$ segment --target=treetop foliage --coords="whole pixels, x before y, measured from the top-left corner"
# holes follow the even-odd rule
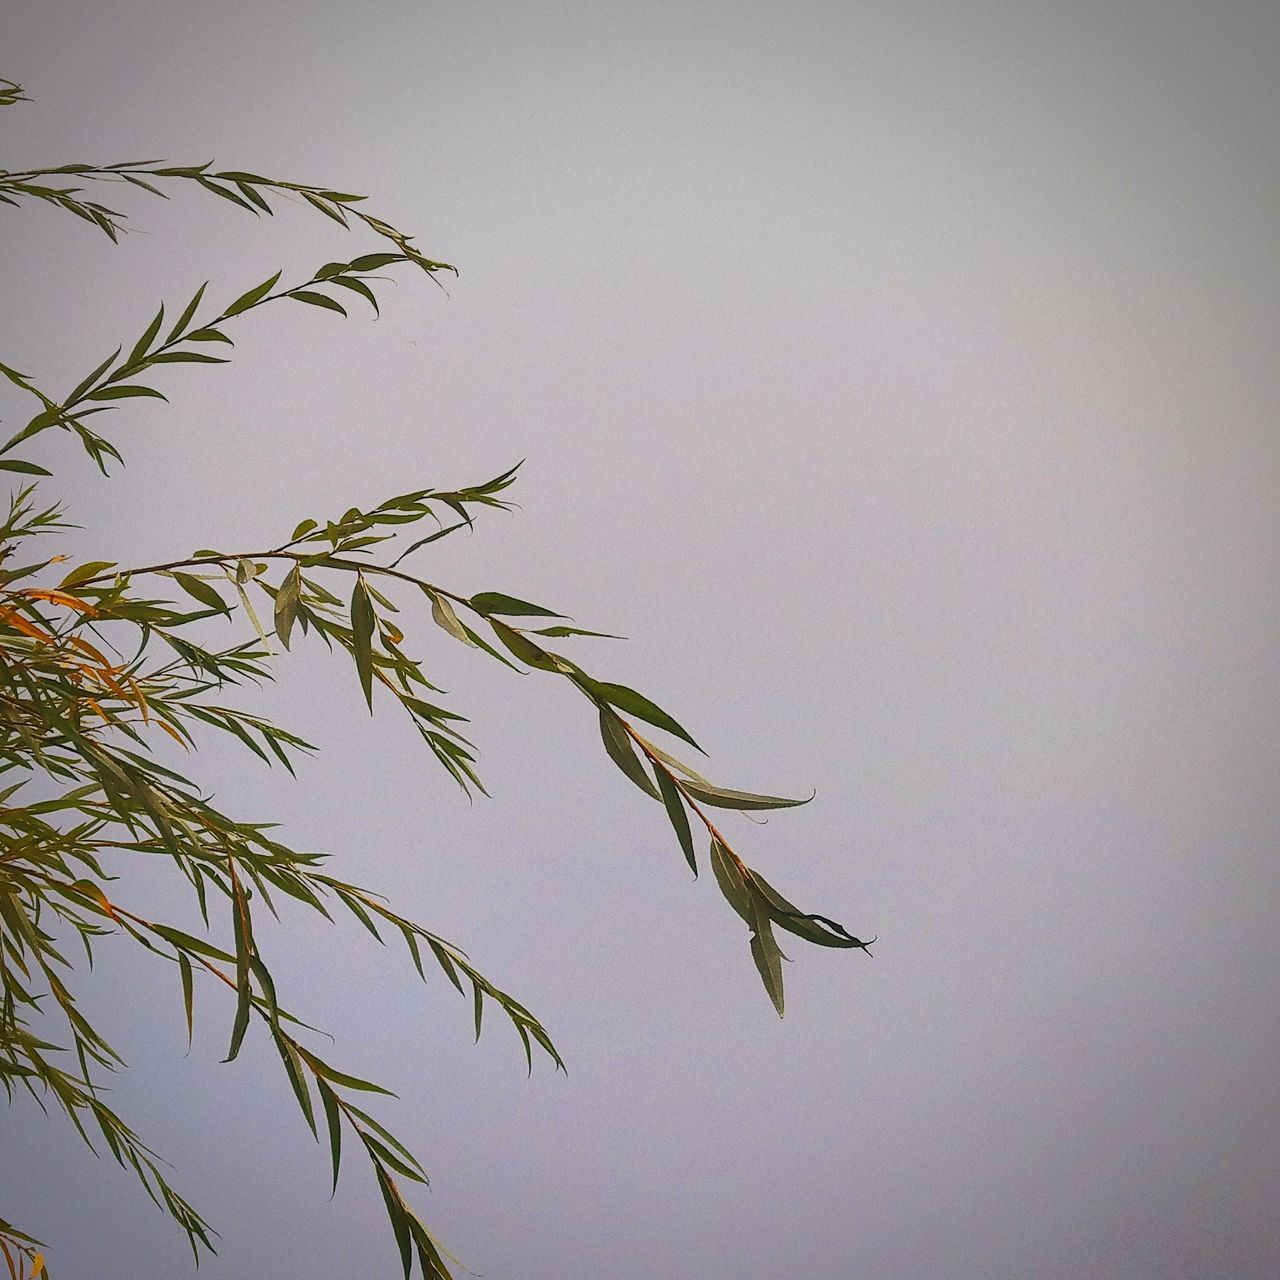
[[[122,934],[175,970],[189,1038],[198,991],[223,992],[231,1014],[226,1061],[235,1059],[252,1025],[272,1040],[306,1127],[327,1147],[335,1187],[345,1139],[369,1160],[406,1276],[449,1277],[448,1255],[406,1199],[402,1183],[427,1181],[415,1155],[365,1108],[387,1089],[333,1066],[315,1047],[315,1032],[283,1004],[255,936],[255,918],[285,895],[329,920],[340,907],[377,938],[398,937],[420,977],[437,972],[470,1002],[476,1038],[488,1004],[513,1025],[531,1071],[536,1050],[562,1070],[562,1057],[536,1016],[477,970],[461,948],[393,910],[380,895],[329,873],[327,855],[291,849],[269,824],[227,815],[157,747],[174,743],[190,754],[210,732],[229,736],[262,761],[288,769],[313,747],[295,734],[234,705],[238,688],[275,679],[283,651],[313,639],[349,659],[371,712],[376,700],[407,717],[436,761],[465,793],[485,792],[464,714],[448,706],[407,646],[412,606],[427,611],[442,643],[462,643],[487,660],[565,680],[591,705],[605,752],[627,779],[663,808],[682,856],[696,877],[702,852],[721,894],[748,927],[752,959],[779,1015],[784,1011],[779,928],[817,946],[856,949],[867,945],[827,916],[800,911],[743,861],[712,818],[712,810],[770,810],[806,802],[721,787],[649,737],[655,730],[685,747],[702,750],[679,721],[637,690],[597,678],[558,650],[560,641],[601,636],[549,608],[497,591],[454,591],[418,571],[433,543],[471,526],[486,509],[505,509],[516,467],[482,483],[452,490],[420,488],[329,518],[308,519],[265,549],[205,548],[148,566],[69,560],[48,545],[67,524],[61,504],[44,500],[39,484],[53,473],[16,452],[47,431],[69,432],[104,474],[123,457],[102,425],[136,399],[165,399],[159,376],[167,364],[226,364],[242,327],[285,300],[346,317],[353,303],[376,309],[386,271],[415,268],[433,279],[455,268],[421,254],[409,236],[365,210],[363,196],[201,164],[132,161],[106,165],[70,164],[0,173],[0,204],[46,206],[84,220],[115,242],[127,227],[126,214],[92,196],[127,190],[165,199],[179,187],[208,192],[259,218],[283,202],[302,203],[346,229],[371,236],[375,248],[291,282],[277,274],[233,293],[205,282],[176,310],[161,305],[141,336],[117,347],[65,394],[46,392],[29,374],[0,362],[0,376],[39,407],[0,447],[0,467],[14,483],[0,527],[0,1086],[59,1109],[91,1147],[104,1146],[185,1233],[197,1262],[217,1234],[172,1184],[167,1166],[104,1100],[101,1080],[124,1061],[77,1005],[73,979],[102,937]],[[207,930],[201,937],[132,911],[124,883],[141,870],[184,877]],[[48,1273],[38,1240],[0,1219],[0,1246],[12,1280]],[[0,106],[26,101],[20,85],[0,79]],[[219,644],[213,624],[229,621],[238,639]]]

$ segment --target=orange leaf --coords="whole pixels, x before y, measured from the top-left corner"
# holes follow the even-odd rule
[[[163,720],[157,719],[155,723],[163,730],[167,733],[185,749],[189,749],[189,747],[180,734],[170,725]]]
[[[46,644],[57,647],[57,642],[52,636],[36,627],[16,612],[4,606],[0,606],[0,617],[15,629]]]
[[[36,589],[32,588],[17,593],[31,598],[47,600],[76,610],[91,616],[97,616],[99,611],[94,607],[83,601],[65,592],[49,589]]]
[[[93,646],[79,637],[69,635],[68,640],[70,644],[94,659],[99,665],[109,671],[113,669],[109,661]]]

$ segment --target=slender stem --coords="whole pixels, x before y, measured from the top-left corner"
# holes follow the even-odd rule
[[[167,572],[178,568],[211,565],[225,566],[228,561],[265,559],[286,560],[296,563],[304,563],[323,552],[309,553],[293,552],[286,549],[291,543],[282,548],[216,556],[192,557],[125,570],[118,570],[96,575],[76,585],[81,587],[107,581],[118,576]],[[371,573],[404,581],[471,608],[468,598],[394,568],[325,555],[322,562],[311,567],[342,569],[358,573]]]

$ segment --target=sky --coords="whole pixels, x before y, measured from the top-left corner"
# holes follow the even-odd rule
[[[650,693],[694,732],[723,784],[817,798],[728,835],[787,896],[878,940],[874,955],[789,948],[787,1018],[777,1020],[752,968],[745,931],[706,876],[693,882],[660,811],[617,775],[570,690],[481,661],[415,616],[410,634],[471,725],[493,799],[469,804],[391,715],[369,718],[349,667],[304,648],[254,702],[323,748],[295,782],[211,743],[195,763],[223,806],[265,820],[450,939],[544,1020],[570,1069],[526,1071],[517,1038],[496,1019],[474,1046],[465,1002],[352,928],[290,917],[269,945],[282,998],[338,1039],[331,1056],[400,1093],[383,1113],[433,1175],[415,1203],[467,1268],[495,1280],[845,1280],[1260,1280],[1280,1274],[1280,869],[1278,604],[1280,11],[1270,3],[650,3],[295,3],[10,0],[0,17],[0,70],[33,98],[0,117],[0,168],[152,157],[233,167],[354,191],[460,273],[443,291],[407,274],[384,292],[381,320],[282,308],[243,329],[230,367],[166,372],[168,396],[113,422],[128,467],[104,481],[59,439],[32,451],[81,526],[66,548],[88,558],[147,564],[203,546],[263,546],[297,523],[418,487],[476,483],[523,459],[514,512],[440,543],[422,570],[460,591],[507,590],[630,640],[573,642],[582,666]],[[111,1096],[222,1235],[206,1277],[398,1275],[379,1195],[353,1161],[330,1204],[327,1168],[263,1042],[222,1066],[231,1008],[202,989],[188,1056],[176,979],[121,943],[104,949],[83,997],[130,1063]],[[379,247],[293,205],[259,224],[222,201],[136,196],[121,245],[45,209],[3,209],[1,358],[47,385],[69,385],[205,279],[227,300],[262,279]],[[159,1280],[192,1273],[185,1241],[122,1173],[29,1103],[13,1104],[0,1137],[0,1215],[48,1241],[55,1276]],[[181,913],[178,889],[132,874],[134,900]]]

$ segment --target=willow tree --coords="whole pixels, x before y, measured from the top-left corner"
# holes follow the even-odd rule
[[[674,717],[633,688],[599,679],[559,648],[592,635],[549,608],[504,593],[446,588],[426,570],[433,544],[471,526],[486,509],[505,509],[516,470],[456,490],[422,487],[325,519],[306,519],[267,548],[204,548],[147,565],[71,561],[55,551],[65,509],[47,494],[55,473],[23,456],[36,436],[64,431],[105,474],[122,458],[108,428],[136,399],[165,399],[158,376],[170,364],[225,365],[239,333],[282,305],[300,304],[344,318],[352,304],[378,309],[378,285],[391,270],[435,277],[455,269],[422,253],[407,234],[367,211],[361,195],[211,166],[128,161],[0,171],[0,204],[36,204],[87,222],[114,243],[127,227],[119,196],[165,197],[178,187],[206,193],[259,217],[287,202],[311,210],[365,241],[356,257],[324,263],[306,279],[284,280],[280,272],[247,288],[202,285],[176,309],[161,305],[141,336],[115,349],[65,393],[42,388],[39,376],[0,362],[12,399],[32,401],[33,415],[0,446],[0,466],[13,486],[0,530],[0,1079],[11,1101],[24,1095],[59,1109],[90,1146],[105,1147],[185,1233],[197,1261],[212,1245],[213,1229],[173,1185],[167,1167],[102,1096],[101,1080],[124,1061],[76,1004],[75,977],[104,935],[125,935],[161,963],[174,965],[189,1037],[197,989],[224,994],[229,1023],[227,1061],[234,1060],[253,1026],[273,1043],[304,1123],[327,1150],[336,1185],[344,1143],[369,1162],[406,1276],[449,1277],[443,1252],[401,1188],[426,1176],[416,1157],[369,1109],[385,1088],[340,1069],[283,1001],[255,939],[255,920],[283,894],[326,918],[342,908],[376,937],[397,937],[423,979],[434,973],[468,999],[477,1038],[487,1004],[510,1020],[531,1070],[535,1051],[561,1069],[562,1058],[539,1020],[438,933],[394,911],[382,896],[330,872],[328,857],[288,847],[269,824],[224,813],[160,746],[176,743],[192,753],[209,734],[229,735],[251,754],[289,769],[312,746],[288,730],[233,705],[237,686],[276,679],[286,651],[316,641],[349,660],[369,707],[407,716],[431,756],[464,792],[484,791],[465,717],[446,703],[408,647],[409,617],[433,623],[414,643],[462,644],[487,661],[569,682],[597,721],[604,750],[623,775],[665,811],[677,847],[696,877],[701,853],[722,896],[747,925],[751,957],[779,1015],[784,1007],[778,928],[820,946],[865,949],[865,944],[826,916],[801,912],[749,867],[715,823],[712,810],[777,810],[803,801],[727,789],[678,758],[698,743]],[[142,876],[182,876],[206,926],[200,936],[132,910],[128,887]],[[0,1219],[0,1243],[12,1280],[26,1280],[46,1268],[37,1238]],[[231,618],[236,642],[218,645],[208,623]],[[19,85],[0,80],[0,106],[25,100]]]

